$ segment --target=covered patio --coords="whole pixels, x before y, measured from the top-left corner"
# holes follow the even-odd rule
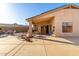
[[[37,17],[31,20],[27,20],[29,21],[29,33],[32,34],[32,33],[39,34],[52,34],[55,30],[54,20],[55,22],[54,17],[55,19],[54,15],[53,17],[42,16],[44,17]]]

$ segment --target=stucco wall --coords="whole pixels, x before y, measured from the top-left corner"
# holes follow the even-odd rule
[[[47,14],[39,18],[42,20],[44,20],[41,18],[43,18],[47,17],[45,18],[50,17],[55,17],[51,19],[53,20],[49,22],[47,22],[49,21],[37,23],[36,26],[37,24],[40,29],[40,26],[48,24],[51,24],[55,26],[55,32],[54,32],[56,36],[79,36],[79,9],[73,9],[69,8],[71,9],[64,9],[53,12]],[[64,22],[72,22],[73,24],[73,32],[71,33],[63,33],[62,30],[62,23]],[[41,29],[37,30],[40,32]],[[35,22],[36,22],[36,21],[35,20]],[[53,28],[53,27],[52,26],[52,28]]]
[[[79,36],[79,9],[62,9],[64,10],[57,11],[55,14],[55,35],[58,36]],[[73,32],[71,33],[63,33],[62,30],[62,23],[64,22],[72,22],[73,24]]]

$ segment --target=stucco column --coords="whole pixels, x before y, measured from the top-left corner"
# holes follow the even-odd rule
[[[32,21],[29,21],[29,28],[28,32],[30,35],[31,37],[32,33]]]
[[[48,25],[49,31],[50,33],[50,25]]]
[[[39,24],[38,29],[39,34],[41,34],[41,24],[40,26]]]

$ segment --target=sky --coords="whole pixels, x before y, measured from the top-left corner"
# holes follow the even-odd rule
[[[28,23],[25,19],[38,15],[44,12],[48,11],[52,9],[54,9],[58,7],[60,7],[64,5],[66,5],[66,3],[9,3],[5,4],[0,4],[0,23],[4,23],[8,24],[6,23],[11,24],[15,23],[23,25],[28,25]],[[78,5],[79,5],[79,4],[75,4]]]

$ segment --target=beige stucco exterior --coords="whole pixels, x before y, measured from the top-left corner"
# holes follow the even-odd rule
[[[45,26],[42,32],[41,31],[42,28],[40,27],[44,26],[49,25],[49,29],[48,27],[49,32],[53,31],[53,25],[55,27],[54,30],[55,30],[54,33],[55,36],[79,36],[79,7],[74,5],[69,5],[65,6],[61,8],[54,10],[55,11],[50,11],[44,14],[39,15],[34,18],[31,19],[33,20],[28,20],[32,22],[32,24],[37,26],[38,28],[37,32],[42,34],[44,31],[44,34],[46,34],[46,30]],[[62,32],[62,23],[65,22],[72,22],[73,26],[72,24],[72,32],[68,33],[66,33]],[[30,25],[29,27],[31,27]],[[30,24],[30,23],[29,22],[29,24]],[[51,26],[50,27],[50,25],[51,25]],[[50,28],[51,28],[51,29],[50,30]],[[30,29],[30,31],[31,31],[31,30]]]
[[[79,36],[79,9],[66,9],[64,10],[58,11],[55,16],[55,34],[58,36]],[[63,33],[62,30],[62,23],[64,22],[72,22],[73,24],[73,32],[71,33]]]

